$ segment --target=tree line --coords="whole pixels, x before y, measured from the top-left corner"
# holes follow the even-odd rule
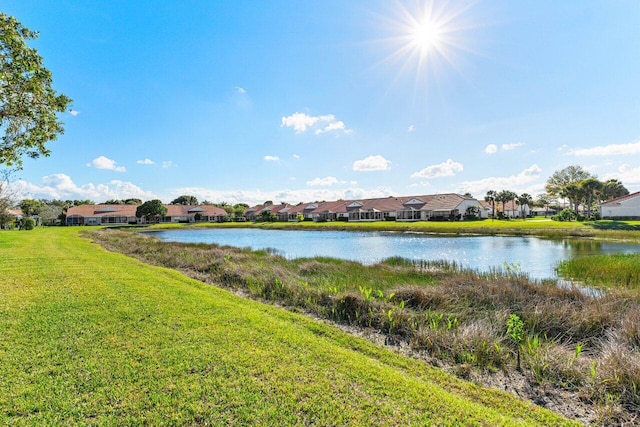
[[[520,207],[522,216],[524,216],[524,205],[548,208],[565,212],[557,218],[562,220],[579,218],[594,219],[599,217],[598,204],[629,194],[622,182],[616,179],[601,181],[578,165],[572,165],[555,172],[548,178],[545,187],[546,193],[540,195],[534,200],[528,193],[518,194],[509,190],[496,191],[491,189],[485,195],[484,200],[492,205],[492,217],[496,218],[496,205],[502,207],[502,211],[498,213],[498,218],[504,217],[506,203],[513,202]],[[560,204],[561,200],[568,201],[570,206],[567,210]]]

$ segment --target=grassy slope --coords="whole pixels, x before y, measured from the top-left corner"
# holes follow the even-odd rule
[[[498,392],[485,390],[449,376],[418,361],[407,359],[304,317],[235,296],[227,292],[190,279],[174,271],[146,265],[127,257],[106,251],[78,237],[76,228],[53,228],[28,232],[0,232],[0,415],[0,424],[180,424],[205,423],[235,425],[260,424],[296,425],[375,424],[401,425],[438,423],[471,425],[566,424],[560,417]]]

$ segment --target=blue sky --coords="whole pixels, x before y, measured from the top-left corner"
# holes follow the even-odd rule
[[[184,193],[212,201],[259,203],[267,200],[292,202],[453,192],[470,193],[482,199],[488,189],[542,194],[547,178],[557,170],[576,163],[602,179],[619,178],[630,191],[640,190],[640,4],[637,0],[599,1],[370,1],[108,1],[100,2],[72,1],[0,0],[0,9],[41,34],[34,43],[54,76],[54,88],[74,99],[72,111],[63,115],[66,133],[50,145],[51,157],[26,161],[14,184],[21,197],[70,199],[159,198],[167,202]]]

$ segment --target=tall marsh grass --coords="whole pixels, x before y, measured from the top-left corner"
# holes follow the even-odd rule
[[[562,262],[557,268],[558,273],[564,277],[585,282],[590,285],[596,285],[606,287],[622,287],[630,289],[638,289],[640,286],[640,254],[632,254],[597,255],[578,258]]]

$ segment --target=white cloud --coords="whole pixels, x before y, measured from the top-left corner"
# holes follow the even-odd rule
[[[625,186],[628,184],[640,184],[640,167],[633,168],[633,167],[627,164],[623,164],[622,166],[618,167],[616,172],[609,173],[604,176],[604,180],[613,179],[617,179],[621,181]]]
[[[245,94],[247,93],[245,89],[241,87],[236,86],[236,87],[233,88],[237,91],[237,92],[241,94]]]
[[[493,154],[497,152],[498,150],[498,149],[497,145],[493,144],[488,144],[484,151],[484,152],[488,154]]]
[[[162,168],[167,168],[178,167],[171,161],[163,161],[162,164]]]
[[[513,150],[518,147],[524,146],[525,144],[521,142],[516,143],[502,144],[500,148],[501,148],[502,151],[508,151]],[[495,144],[488,144],[484,150],[485,153],[490,154],[494,154],[498,152],[498,146]]]
[[[300,133],[306,131],[308,127],[312,127],[320,118],[309,116],[303,113],[295,113],[290,116],[286,117],[282,117],[281,122],[281,127],[285,126],[289,127],[293,127],[296,133]]]
[[[563,144],[563,145],[557,148],[557,152],[558,151],[560,152],[565,150],[569,147],[568,146],[567,144]]]
[[[353,164],[353,171],[382,171],[390,169],[391,162],[380,155],[370,155],[364,159],[355,161]]]
[[[307,185],[310,186],[330,186],[336,184],[346,184],[346,182],[345,181],[341,181],[334,177],[330,176],[323,178],[316,178],[310,181],[307,181]]]
[[[79,111],[75,110],[70,110],[69,113],[70,115],[74,116],[74,117],[79,115],[80,113]]]
[[[87,167],[94,167],[98,169],[111,170],[119,172],[126,172],[126,168],[123,166],[117,166],[117,162],[104,156],[100,156],[94,159],[93,159],[91,163],[87,163]]]
[[[611,144],[604,146],[599,146],[583,149],[574,149],[569,151],[567,154],[579,156],[596,156],[619,155],[628,155],[640,153],[640,140],[633,143],[621,144]]]
[[[463,165],[450,159],[449,158],[446,162],[439,164],[429,166],[425,168],[418,172],[413,173],[411,176],[413,178],[432,178],[448,176],[454,176],[456,172],[460,172],[463,171]]]
[[[76,185],[68,175],[62,174],[54,174],[43,177],[41,185],[26,182],[21,180],[11,184],[19,199],[26,198],[63,199],[61,200],[74,199],[89,199],[99,203],[111,199],[139,198],[145,200],[157,198],[152,192],[144,190],[132,183],[118,180],[109,181],[108,184],[96,184],[90,183],[82,185]]]
[[[491,177],[474,181],[466,181],[461,183],[456,190],[457,192],[464,193],[468,192],[472,194],[486,194],[487,191],[492,190],[496,191],[507,190],[522,192],[524,185],[530,185],[539,179],[542,171],[538,165],[536,164],[522,171],[516,175],[505,177]],[[540,184],[536,185],[528,188],[538,188]]]
[[[155,163],[155,162],[147,158],[146,158],[142,160],[138,160],[136,163],[138,164],[147,165],[154,165]]]
[[[266,155],[265,157],[264,155],[264,160],[267,161],[272,161],[276,162],[280,160],[281,159],[277,156]]]
[[[521,142],[517,142],[517,143],[504,144],[503,143],[501,147],[503,151],[507,151],[512,150],[518,147],[522,146],[526,145],[525,144]]]
[[[320,134],[335,131],[341,131],[344,133],[348,134],[353,131],[347,128],[343,121],[337,120],[333,114],[318,116],[311,116],[304,113],[297,112],[289,116],[281,118],[281,127],[292,127],[296,133],[301,133],[309,129],[319,126],[315,131],[315,134]]]
[[[207,200],[218,203],[223,201],[231,204],[240,203],[247,203],[251,205],[262,203],[266,200],[283,201],[294,204],[300,202],[310,202],[318,200],[332,201],[340,199],[347,200],[386,197],[396,194],[388,188],[380,188],[367,190],[355,187],[330,189],[331,188],[318,188],[314,187],[298,190],[291,190],[287,189],[272,191],[264,191],[260,190],[246,191],[241,190],[235,191],[221,191],[199,187],[184,187],[173,190],[170,197],[174,198],[184,194],[190,194],[195,196],[200,200]]]
[[[298,159],[300,159],[300,156],[297,154],[293,154],[293,155],[292,157],[297,160]]]
[[[321,129],[317,129],[315,132],[316,136],[317,135],[328,132],[340,130],[347,134],[353,133],[352,132],[352,130],[346,128],[345,124],[341,121],[333,121],[335,122],[330,122],[328,125]]]
[[[415,128],[413,124],[409,126],[407,130],[407,132],[412,133],[415,131]]]

